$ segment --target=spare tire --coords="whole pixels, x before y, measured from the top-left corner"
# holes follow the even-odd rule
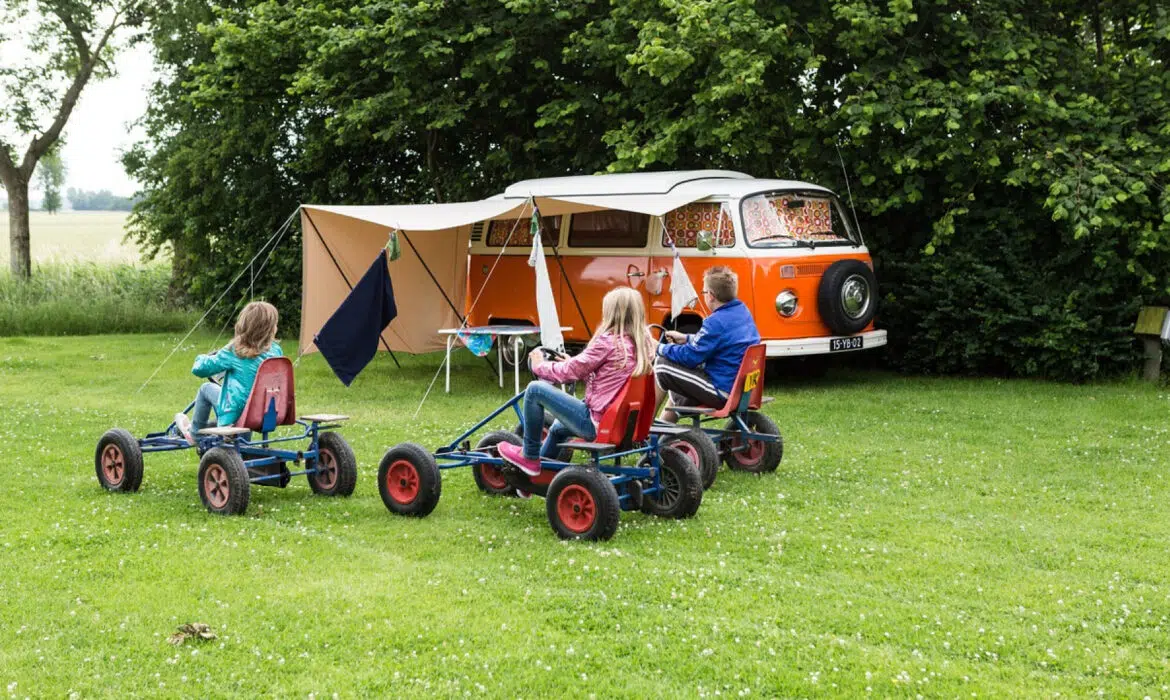
[[[850,335],[858,333],[873,320],[877,309],[876,288],[876,278],[867,263],[854,259],[836,261],[824,273],[818,291],[818,310],[823,321],[836,335]]]

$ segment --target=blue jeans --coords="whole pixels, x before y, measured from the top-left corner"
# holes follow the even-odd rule
[[[545,458],[555,458],[559,451],[557,445],[572,437],[579,437],[589,440],[595,439],[596,433],[589,410],[584,402],[544,381],[537,380],[530,383],[525,390],[523,402],[524,430],[524,456],[533,460],[538,456]],[[544,414],[546,410],[556,419],[550,428],[547,437],[541,446],[541,435],[544,425]]]
[[[205,382],[198,391],[193,408],[192,423],[192,429],[195,434],[200,430],[214,425],[209,422],[210,413],[217,406],[221,390],[220,386],[211,382]]]

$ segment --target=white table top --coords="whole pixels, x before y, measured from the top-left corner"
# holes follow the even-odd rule
[[[542,330],[537,326],[511,326],[500,325],[496,326],[485,326],[439,329],[437,333],[445,335],[455,335],[459,333],[465,333],[469,335],[493,335],[506,336],[529,335],[538,335]],[[559,329],[563,332],[573,331],[573,327],[563,326]]]

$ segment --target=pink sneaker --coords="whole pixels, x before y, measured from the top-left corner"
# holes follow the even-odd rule
[[[175,415],[174,420],[176,429],[179,433],[190,445],[196,445],[192,429],[192,424],[189,417],[184,413],[179,413]]]
[[[524,456],[522,447],[508,443],[500,442],[498,446],[499,455],[507,462],[517,467],[526,474],[530,476],[536,476],[540,474],[541,470],[539,459],[530,459]]]

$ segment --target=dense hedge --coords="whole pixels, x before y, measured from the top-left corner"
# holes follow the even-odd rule
[[[145,141],[126,160],[147,191],[135,214],[140,236],[149,243],[174,242],[183,283],[200,300],[220,288],[299,201],[364,203],[459,199],[488,195],[519,178],[583,172],[714,167],[817,181],[846,195],[845,169],[886,298],[880,322],[891,330],[890,363],[906,371],[1024,375],[1079,379],[1131,370],[1137,357],[1132,325],[1138,304],[1166,297],[1170,275],[1170,109],[1170,12],[1158,1],[1094,2],[800,0],[782,4],[743,0],[584,2],[541,0],[387,3],[376,0],[241,1],[211,13],[203,3],[182,4],[156,24],[155,46],[171,70],[156,88]],[[289,313],[300,303],[296,255],[285,251],[258,284]]]

